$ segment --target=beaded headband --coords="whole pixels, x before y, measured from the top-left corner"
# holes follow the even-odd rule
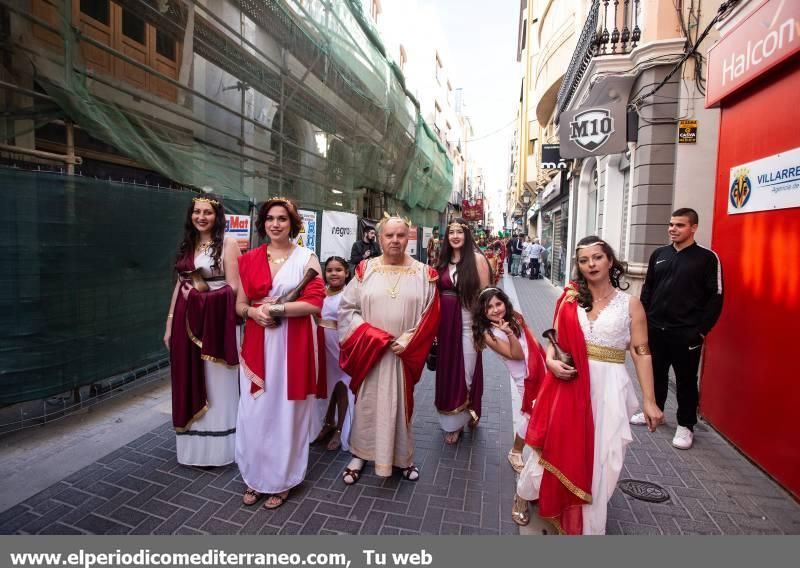
[[[212,199],[204,197],[194,197],[193,200],[194,203],[202,202],[203,203],[208,203],[215,206],[219,206],[220,205],[219,201]]]

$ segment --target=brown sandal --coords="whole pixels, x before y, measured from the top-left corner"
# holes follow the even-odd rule
[[[289,491],[285,491],[285,492],[277,494],[271,494],[267,499],[264,504],[264,508],[268,510],[276,509],[285,503],[289,495]]]
[[[345,467],[342,477],[343,481],[346,485],[353,485],[359,481],[361,473],[361,469],[352,469],[348,467]]]
[[[263,495],[263,494],[256,491],[248,487],[244,492],[242,500],[243,504],[247,506],[251,506],[255,504]]]
[[[321,444],[327,441],[332,435],[335,430],[336,430],[335,425],[326,422],[323,425],[318,435],[311,443],[311,445],[316,445]]]
[[[331,436],[331,438],[326,447],[327,451],[338,451],[341,447],[341,429],[336,429]]]
[[[445,433],[444,440],[447,445],[454,445],[458,443],[460,439],[461,434],[461,430],[457,430],[457,431]]]
[[[408,466],[410,467],[400,469],[403,479],[414,482],[418,481],[420,476],[419,469],[414,465]]]

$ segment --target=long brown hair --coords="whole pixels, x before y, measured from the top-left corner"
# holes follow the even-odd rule
[[[484,334],[488,332],[490,333],[493,328],[492,323],[486,314],[490,300],[496,297],[505,304],[505,314],[504,319],[510,326],[516,337],[520,338],[522,334],[522,328],[520,324],[518,314],[516,313],[508,295],[501,289],[494,287],[486,287],[479,295],[472,312],[473,319],[472,330],[474,343],[477,350],[482,350],[486,347]]]
[[[215,214],[215,221],[211,231],[212,241],[210,248],[212,259],[213,259],[212,268],[219,268],[223,248],[223,244],[226,220],[224,206],[221,198],[213,193],[206,193],[196,197],[208,200]],[[186,215],[184,225],[184,235],[179,247],[176,257],[176,263],[188,254],[194,254],[194,250],[197,245],[199,233],[192,222],[192,217],[195,206],[194,198],[190,203]]]
[[[455,288],[463,307],[469,310],[473,308],[480,290],[480,282],[474,253],[480,252],[476,245],[470,228],[466,221],[460,217],[452,221],[446,226],[436,269],[440,272],[447,270],[453,254],[453,249],[449,242],[449,227],[453,224],[461,225],[464,233],[464,243],[462,249],[461,258],[456,267],[457,281]]]

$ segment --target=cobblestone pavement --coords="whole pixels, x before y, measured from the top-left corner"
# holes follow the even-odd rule
[[[0,533],[49,534],[518,534],[518,527],[509,521],[515,478],[505,458],[512,439],[513,411],[508,374],[494,355],[484,355],[485,374],[484,418],[475,432],[467,432],[456,447],[444,445],[433,405],[433,374],[426,372],[416,391],[414,426],[421,479],[416,483],[401,480],[399,474],[389,479],[377,478],[369,466],[357,485],[346,487],[339,476],[350,455],[312,448],[307,478],[280,509],[269,511],[240,504],[244,486],[235,466],[207,470],[181,466],[176,463],[174,435],[168,422],[1,514]],[[651,481],[665,487],[672,497],[664,504],[649,504],[616,492],[610,504],[607,531],[612,534],[800,534],[800,505],[705,424],[700,423],[692,451],[680,451],[671,446],[672,429],[668,425],[651,435],[642,427],[634,427],[635,442],[629,447],[623,476]],[[538,333],[550,326],[557,290],[546,282],[513,278],[521,308],[531,328]],[[674,394],[667,405],[667,423],[674,426]]]

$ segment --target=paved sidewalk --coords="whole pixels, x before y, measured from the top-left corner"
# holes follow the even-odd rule
[[[245,488],[235,465],[207,470],[177,465],[175,457],[175,437],[168,422],[0,514],[0,533],[45,534],[466,534],[518,534],[518,527],[509,520],[514,488],[514,474],[504,458],[513,440],[510,383],[506,372],[494,356],[485,359],[484,419],[474,432],[466,432],[457,447],[445,446],[433,405],[433,373],[426,372],[416,391],[414,426],[416,442],[416,460],[422,475],[417,483],[401,480],[399,474],[387,480],[376,477],[370,465],[356,485],[347,487],[340,478],[350,454],[327,452],[312,447],[307,478],[281,508],[268,512],[260,506],[244,507],[240,497]]]
[[[48,534],[519,534],[518,527],[509,520],[516,479],[505,458],[511,443],[514,408],[508,373],[494,354],[484,354],[485,375],[484,418],[475,432],[467,432],[457,447],[445,446],[433,405],[433,374],[426,372],[416,392],[414,426],[421,477],[417,483],[400,480],[399,473],[387,480],[376,477],[369,466],[357,485],[346,487],[339,476],[350,455],[312,448],[307,480],[292,493],[286,504],[274,511],[240,505],[244,486],[235,466],[207,470],[181,466],[176,463],[174,434],[167,422],[0,514],[0,533]],[[698,425],[695,447],[687,452],[671,447],[674,422],[674,394],[667,405],[667,426],[650,435],[643,427],[634,427],[635,442],[629,447],[623,476],[657,482],[669,491],[672,499],[659,506],[634,500],[617,491],[611,502],[607,531],[612,534],[800,534],[800,505],[705,424]],[[536,334],[549,327],[558,291],[546,282],[513,278],[521,310]],[[542,525],[534,518],[525,533],[540,534]]]
[[[617,490],[611,500],[608,516],[607,534],[800,534],[800,505],[786,492],[744,457],[702,420],[695,428],[696,435],[693,448],[685,452],[670,445],[676,427],[674,385],[671,385],[665,412],[667,423],[651,435],[644,426],[632,426],[635,440],[628,448],[621,479],[630,478],[654,482],[665,488],[672,498],[662,504],[651,504],[633,499]],[[541,340],[541,332],[551,326],[555,302],[561,292],[544,280],[533,281],[514,277],[514,284],[527,322]],[[634,369],[628,357],[629,372],[641,400]]]

